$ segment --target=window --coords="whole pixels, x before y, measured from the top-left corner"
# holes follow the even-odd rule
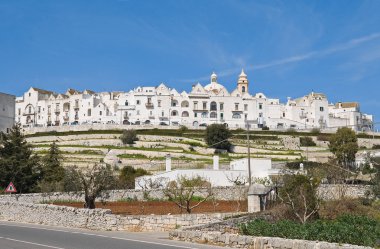
[[[140,105],[140,100],[137,100],[136,103],[138,105]]]
[[[245,119],[246,121],[247,119],[247,114],[244,115]]]
[[[261,103],[259,103],[259,108],[260,110],[263,109],[263,104]]]
[[[324,107],[320,107],[320,111],[323,112],[324,111]]]
[[[28,109],[29,113],[30,115],[32,113],[32,109],[30,105]]]
[[[245,86],[242,86],[242,91],[244,94],[246,90]],[[244,81],[243,80],[243,82],[244,82]]]
[[[161,107],[161,100],[158,100],[158,107]]]
[[[238,113],[234,113],[232,117],[234,119],[240,119],[241,117],[242,116]]]
[[[237,103],[235,103],[235,111],[238,111],[239,109],[239,104]]]
[[[244,111],[248,111],[248,104],[244,104]]]
[[[27,94],[30,96],[28,97],[31,97],[31,93]]]
[[[88,109],[88,116],[91,116],[91,109]]]
[[[150,112],[150,116],[154,115],[153,114],[151,110]]]
[[[194,110],[197,110],[198,108],[198,102],[193,102],[194,104]]]
[[[216,102],[211,102],[210,106],[210,110],[212,111],[216,111],[217,110],[217,106]]]
[[[140,111],[138,109],[137,111],[137,115],[140,115]]]
[[[201,117],[203,118],[207,118],[207,113],[206,112],[202,112]]]
[[[181,106],[181,107],[185,107],[185,108],[189,107],[189,102],[187,101],[182,101]]]
[[[283,112],[283,117],[285,117],[285,112]]]
[[[222,113],[220,113],[220,119],[222,119],[223,121],[224,115],[223,113]]]
[[[203,102],[203,110],[206,110],[207,108],[207,102]]]
[[[220,103],[220,111],[223,111],[224,109],[224,103]]]
[[[102,115],[102,111],[100,111],[99,113],[100,117]]]
[[[128,106],[129,104],[127,99],[125,102],[125,106]]]
[[[18,111],[18,115],[21,115],[21,108],[19,108]]]
[[[178,112],[175,110],[173,110],[171,114],[171,116],[178,116]]]
[[[41,113],[41,106],[38,106],[38,113]]]
[[[217,118],[217,113],[215,112],[211,112],[210,114],[210,118],[215,119]]]
[[[182,117],[189,117],[189,113],[187,111],[183,111],[182,113]]]
[[[197,118],[197,113],[194,113],[194,117]]]
[[[162,111],[162,117],[164,117],[164,111]]]

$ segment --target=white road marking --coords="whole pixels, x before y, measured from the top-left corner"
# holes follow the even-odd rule
[[[188,249],[200,249],[196,247],[191,247],[178,245],[174,245],[163,243],[155,242],[140,240],[132,239],[117,237],[111,237],[103,235],[98,234],[94,234],[83,232],[78,232],[62,230],[58,229],[44,228],[30,226],[20,225],[0,224],[0,226],[20,227],[27,228],[37,229],[51,231],[68,233],[75,234],[79,234],[83,235],[100,237],[128,241],[143,243],[158,245],[163,246],[174,247]],[[52,247],[51,248],[63,249],[65,248]]]
[[[20,240],[4,237],[0,237],[0,239],[3,239],[12,241],[19,242],[23,243],[28,244],[39,246],[50,248],[57,249],[66,249],[64,248],[58,247],[42,244],[26,241]]]

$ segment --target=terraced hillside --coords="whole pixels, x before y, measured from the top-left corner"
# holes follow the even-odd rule
[[[165,166],[165,155],[170,154],[172,158],[172,168],[211,168],[214,149],[208,148],[203,139],[205,130],[190,130],[182,131],[178,129],[167,130],[152,129],[148,130],[137,130],[139,140],[133,146],[124,146],[120,141],[121,130],[94,130],[71,132],[56,132],[29,134],[26,139],[32,143],[37,153],[44,154],[52,142],[56,142],[63,153],[64,159],[64,165],[86,166],[98,162],[105,162],[117,167],[121,167],[127,165],[152,171],[163,171]],[[323,136],[306,133],[295,133],[252,131],[250,135],[251,157],[270,158],[274,161],[282,162],[299,160],[305,158],[315,161],[326,161],[330,155],[328,151],[328,142],[323,141]],[[247,137],[244,130],[235,130],[231,141],[234,145],[233,152],[220,154],[220,163],[222,168],[228,167],[230,161],[247,157]],[[310,136],[317,145],[310,147],[302,147],[299,139],[303,136]],[[370,138],[362,137],[359,142],[364,146],[371,147],[373,143],[380,144],[379,138]],[[324,134],[325,140],[328,135]]]

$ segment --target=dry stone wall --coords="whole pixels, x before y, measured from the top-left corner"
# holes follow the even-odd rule
[[[207,243],[227,246],[235,248],[274,249],[290,249],[288,248],[297,249],[369,249],[372,247],[367,247],[344,244],[333,243],[314,241],[299,240],[295,240],[273,237],[257,237],[226,233],[218,232],[187,231],[178,230],[170,232],[170,239],[202,243]]]
[[[220,221],[235,214],[229,213],[205,214],[162,215],[127,216],[113,215],[110,210],[104,209],[83,209],[63,206],[59,206],[44,204],[38,204],[15,202],[0,201],[0,220],[40,224],[47,225],[68,227],[77,228],[83,228],[95,230],[130,231],[169,231],[181,227],[195,226]]]
[[[0,201],[20,202],[29,203],[42,203],[62,200],[69,201],[84,201],[84,192],[56,192],[54,193],[45,193],[23,194],[11,194],[13,195],[6,194],[0,195]],[[321,185],[319,188],[319,192],[323,199],[338,199],[342,197],[354,198],[365,197],[367,192],[371,190],[371,186],[367,185],[340,185],[338,184],[334,185]],[[130,190],[115,190],[104,192],[103,196],[99,200],[107,201],[134,200],[144,200],[144,191],[132,189]],[[242,195],[246,190],[247,187],[243,186],[236,186],[232,187],[216,187],[212,189],[216,200],[225,200],[227,201],[240,199]],[[153,199],[166,199],[161,189],[156,189],[149,191],[149,197]],[[194,195],[199,196],[204,196],[208,193],[206,189],[201,189]]]

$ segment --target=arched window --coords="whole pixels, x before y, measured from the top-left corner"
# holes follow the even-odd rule
[[[202,112],[201,117],[203,118],[207,118],[207,113],[206,112]]]
[[[171,116],[178,116],[178,112],[175,110],[173,110],[171,114]]]
[[[129,104],[127,99],[125,102],[125,106],[128,106]]]
[[[232,117],[234,119],[240,119],[241,117],[242,116],[238,113],[234,113]]]
[[[183,111],[182,113],[182,117],[189,117],[189,113],[187,111]]]
[[[244,86],[242,86],[242,91],[243,93],[246,92],[246,87]]]
[[[217,113],[215,112],[211,112],[210,114],[210,118],[215,119],[217,118]]]
[[[212,111],[216,111],[217,110],[217,106],[216,101],[215,103],[214,101],[210,103],[210,110]]]
[[[186,101],[182,101],[181,103],[181,107],[185,107],[185,108],[189,107],[189,102],[185,100]]]
[[[171,105],[173,107],[179,106],[178,105],[178,101],[176,100],[172,100]]]

